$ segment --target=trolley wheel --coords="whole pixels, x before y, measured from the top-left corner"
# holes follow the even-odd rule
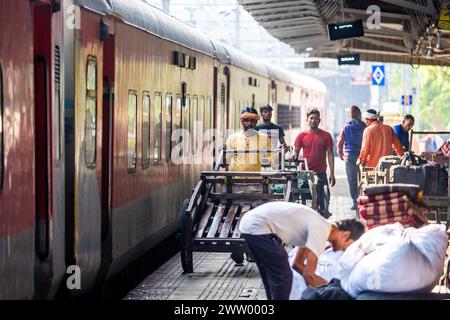
[[[192,222],[190,218],[185,214],[186,208],[187,210],[189,204],[189,200],[185,199],[181,208],[180,213],[182,215],[181,238],[180,236],[181,244],[180,243],[181,251],[181,262],[184,273],[193,273],[193,255],[190,249],[190,239],[192,231]]]

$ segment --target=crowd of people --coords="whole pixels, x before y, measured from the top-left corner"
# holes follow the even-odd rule
[[[318,212],[302,204],[287,202],[269,202],[257,206],[242,217],[238,227],[250,251],[248,261],[255,262],[260,272],[268,299],[289,299],[292,294],[293,277],[295,272],[301,275],[308,286],[315,287],[326,284],[331,279],[325,279],[316,273],[318,262],[322,254],[328,250],[343,251],[362,236],[367,228],[357,217],[333,222],[328,219],[330,215],[323,203],[326,199],[324,188],[329,185],[334,186],[336,182],[334,167],[333,139],[329,132],[319,128],[321,117],[319,109],[310,109],[305,116],[309,129],[298,134],[294,143],[294,152],[292,160],[298,160],[302,151],[303,166],[316,173],[318,180]],[[353,205],[351,209],[356,210],[358,194],[357,181],[358,166],[375,168],[381,157],[393,154],[393,149],[399,157],[409,150],[409,132],[414,124],[414,116],[407,114],[401,123],[393,127],[383,124],[377,111],[373,109],[369,109],[363,113],[357,106],[351,106],[350,111],[350,119],[340,131],[337,143],[338,157],[344,161]],[[257,125],[260,116],[255,108],[249,107],[241,111],[240,119],[243,130],[229,136],[223,148],[239,150],[261,150],[253,156],[249,153],[230,153],[224,165],[232,171],[262,171],[264,154],[270,163],[273,158],[269,151],[278,148],[289,149],[283,128],[272,122],[272,107],[268,105],[260,108],[263,124]],[[286,244],[296,247],[290,258],[284,246]]]

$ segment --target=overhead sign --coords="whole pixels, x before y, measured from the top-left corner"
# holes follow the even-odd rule
[[[307,69],[319,68],[319,61],[308,61],[304,62],[304,68]]]
[[[344,55],[337,55],[338,63],[338,65],[359,65],[360,63],[360,58],[359,54],[348,54]]]
[[[450,30],[450,9],[441,8],[439,13],[438,26],[439,29],[448,30]]]
[[[384,65],[372,65],[372,85],[384,86],[385,82],[385,76]]]
[[[329,40],[332,41],[342,39],[357,37],[364,36],[364,31],[363,24],[362,20],[357,20],[355,21],[350,21],[337,24],[328,24],[328,30]]]
[[[411,95],[402,95],[401,100],[402,107],[403,106],[409,106],[413,104],[413,96]]]

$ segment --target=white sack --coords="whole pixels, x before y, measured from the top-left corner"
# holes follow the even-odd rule
[[[348,248],[338,262],[337,276],[341,281],[342,288],[355,298],[362,291],[393,292],[430,291],[436,283],[442,273],[448,239],[444,225],[428,225],[418,229],[414,228],[405,228],[399,223],[376,227],[370,230]]]
[[[317,268],[315,274],[328,281],[336,277],[336,268],[338,260],[342,256],[343,252],[341,251],[334,251],[331,247],[322,253],[318,259]],[[289,299],[292,300],[300,300],[304,290],[308,287],[302,275],[297,272],[296,270],[292,269],[293,273],[293,279],[291,291]],[[297,251],[297,247],[291,250],[289,254],[289,264],[292,266],[295,255]]]

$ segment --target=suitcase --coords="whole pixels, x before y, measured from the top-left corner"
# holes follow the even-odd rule
[[[422,166],[400,165],[393,165],[390,169],[389,179],[390,183],[400,183],[413,184],[418,185],[421,190],[423,190],[425,186],[426,180],[425,170]]]
[[[422,166],[424,169],[426,178],[426,182],[424,188],[424,195],[433,196],[448,196],[448,175],[446,169],[438,163],[434,162],[430,162]]]
[[[386,169],[390,169],[393,165],[397,165],[401,163],[401,158],[397,156],[384,156],[379,159],[376,169],[378,171],[384,172]]]

